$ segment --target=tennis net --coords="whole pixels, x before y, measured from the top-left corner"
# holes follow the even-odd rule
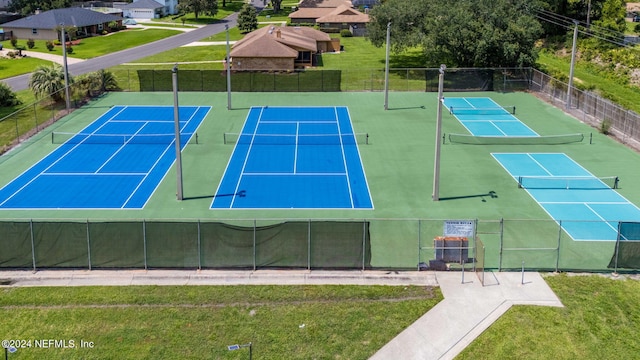
[[[253,134],[231,133],[224,133],[224,144],[235,144],[274,145],[344,145],[369,144],[369,133],[331,134]]]
[[[584,141],[584,135],[579,133],[574,134],[551,135],[541,136],[477,136],[466,134],[448,134],[448,139],[451,144],[487,145],[551,145],[566,144],[580,142]]]
[[[174,142],[175,138],[175,134],[100,134],[78,133],[52,132],[51,137],[53,144],[138,144],[170,144]],[[180,135],[181,143],[198,143],[198,137],[197,133],[184,133]]]
[[[453,106],[449,108],[449,112],[452,114],[485,115],[493,115],[516,114],[516,106],[508,106],[485,108],[480,108],[458,107],[453,107]]]
[[[617,176],[599,177],[564,177],[542,176],[522,176],[518,178],[518,187],[528,189],[573,189],[577,190],[582,189],[618,189],[619,178]]]

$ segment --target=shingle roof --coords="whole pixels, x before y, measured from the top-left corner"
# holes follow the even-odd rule
[[[345,5],[352,7],[352,2],[349,0],[301,0],[298,5],[299,8],[334,8]]]
[[[163,8],[164,6],[158,2],[154,0],[138,0],[128,4],[119,7],[125,9],[152,9]]]
[[[122,17],[98,12],[82,8],[67,8],[65,9],[57,9],[51,10],[35,15],[28,16],[24,18],[5,23],[1,26],[8,28],[50,29],[54,29],[62,24],[69,26],[81,27],[105,23],[122,20]]]
[[[316,19],[324,16],[328,14],[334,10],[333,8],[299,8],[298,10],[289,14],[289,18],[294,19]]]
[[[329,34],[310,28],[302,27],[288,27],[268,26],[249,33],[241,40],[235,43],[231,51],[231,57],[298,57],[298,50],[307,51],[317,51],[317,41],[331,41]]]
[[[369,15],[360,12],[354,9],[344,6],[340,6],[333,11],[326,15],[316,19],[316,22],[321,23],[369,23]]]

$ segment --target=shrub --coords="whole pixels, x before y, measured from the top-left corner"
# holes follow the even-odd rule
[[[608,119],[604,119],[600,124],[599,132],[605,135],[608,135],[610,131],[611,123],[612,122]]]
[[[21,104],[22,102],[18,99],[16,95],[7,84],[0,82],[0,106],[7,107],[16,106]]]
[[[10,40],[11,45],[15,48],[17,47],[18,38],[14,35],[13,35]]]
[[[46,46],[49,51],[53,51],[53,50],[55,46],[54,47],[54,42],[49,40],[49,41],[46,42]]]
[[[108,31],[107,30],[103,30],[101,34],[103,35],[107,35],[108,33]]]
[[[54,39],[54,44],[59,46],[60,44],[61,46],[61,41],[57,39],[55,41]]]
[[[27,40],[27,45],[29,49],[33,49],[35,45],[35,43],[34,39],[31,39],[31,38]]]
[[[66,48],[67,55],[68,54],[72,54],[73,52],[73,47],[71,45],[67,45]]]
[[[353,35],[351,31],[347,29],[344,29],[340,31],[341,38],[342,37],[352,37]]]

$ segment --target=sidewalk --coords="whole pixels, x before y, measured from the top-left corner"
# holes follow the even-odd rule
[[[27,49],[22,51],[23,55],[30,57],[37,58],[50,61],[57,63],[61,65],[63,64],[63,56],[53,54],[31,51]],[[69,65],[85,61],[84,59],[80,59],[67,56],[67,62]],[[6,52],[15,51],[12,49],[4,49],[0,51],[0,57],[6,56]]]
[[[485,272],[486,285],[482,286],[474,272],[439,272],[338,271],[274,270],[247,271],[189,270],[116,270],[110,271],[98,270],[90,271],[86,270],[54,271],[0,271],[0,288],[5,286],[91,286],[166,285],[305,285],[338,284],[347,285],[440,286],[445,299],[384,346],[370,360],[409,359],[452,359],[512,306],[518,304],[562,307],[563,306],[539,273],[525,273],[523,278],[521,273]]]

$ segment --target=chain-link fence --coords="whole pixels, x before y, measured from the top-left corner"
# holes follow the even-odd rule
[[[571,114],[580,120],[604,132],[611,133],[623,143],[640,150],[640,115],[592,92],[580,90],[573,87],[569,93],[567,84],[534,69],[532,71],[531,86],[530,90],[537,92],[541,98]]]
[[[190,221],[70,221],[0,220],[3,248],[0,254],[0,268],[80,268],[89,269],[112,268],[260,269],[277,268],[312,269],[348,269],[433,270],[466,268],[495,270],[537,270],[560,271],[638,271],[640,239],[617,242],[615,238],[596,241],[575,241],[564,229],[579,226],[598,226],[603,224],[547,220],[472,220],[475,229],[471,236],[448,243],[442,242],[445,220],[403,219],[329,220],[320,219],[293,220],[254,219],[250,220]]]

